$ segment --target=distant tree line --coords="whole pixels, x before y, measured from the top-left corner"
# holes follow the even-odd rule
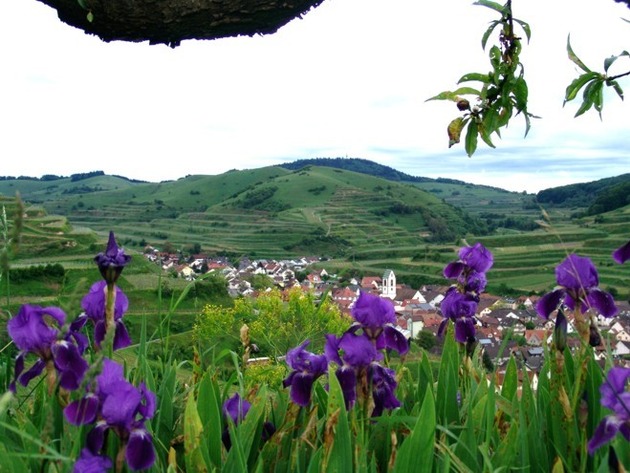
[[[588,208],[595,204],[596,200],[601,196],[606,199],[605,195],[611,190],[614,196],[618,196],[617,192],[614,188],[621,185],[626,185],[630,183],[630,173],[618,176],[585,183],[574,184],[547,189],[541,191],[536,195],[536,199],[539,204],[548,204],[566,207],[583,207]],[[626,205],[627,202],[622,204],[618,206]]]
[[[73,174],[70,176],[71,182],[73,182],[99,176],[103,176],[106,174],[102,171],[91,171],[93,172],[81,173]]]
[[[69,176],[64,176],[52,174],[44,174],[41,178],[30,176],[21,175],[16,177],[14,176],[0,176],[0,181],[21,180],[41,181],[45,182],[65,179]],[[69,177],[71,182],[75,182],[93,177],[101,176],[105,175],[104,171],[91,171],[93,172],[71,174]],[[112,175],[112,177],[123,179],[133,183],[147,183],[148,181],[132,179],[119,175]]]
[[[623,183],[611,187],[602,192],[595,200],[589,208],[587,212],[590,215],[594,215],[614,210],[630,204],[630,181]]]
[[[532,219],[527,217],[511,216],[507,216],[504,214],[489,212],[484,212],[480,214],[480,218],[485,219],[489,230],[492,231],[498,228],[503,228],[514,229],[524,231],[531,231],[539,228],[539,225]]]
[[[48,280],[46,281],[61,283],[65,276],[65,269],[59,262],[54,264],[41,265],[12,269],[10,275],[10,279],[12,283],[19,283],[34,280]]]
[[[319,157],[321,158],[305,159],[299,160],[289,163],[285,163],[279,166],[289,170],[298,171],[309,166],[323,166],[355,172],[366,174],[393,181],[422,182],[431,182],[435,179],[412,176],[389,167],[365,159],[355,158],[329,158]]]

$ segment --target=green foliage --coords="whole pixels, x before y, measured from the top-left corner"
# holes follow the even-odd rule
[[[618,209],[630,204],[630,181],[627,181],[605,189],[600,193],[588,209],[587,212],[590,215],[594,215]]]
[[[196,342],[205,351],[207,348],[218,349],[228,348],[236,351],[240,341],[238,335],[237,318],[236,313],[240,302],[236,301],[236,308],[226,308],[221,306],[211,305],[206,305],[196,319],[193,331],[193,337]]]
[[[259,291],[264,291],[273,288],[275,284],[274,280],[269,276],[265,274],[254,274],[248,279],[251,284],[253,289]]]
[[[513,116],[521,114],[525,121],[527,135],[531,125],[531,118],[537,118],[527,110],[528,96],[528,87],[524,77],[524,68],[520,61],[521,45],[520,36],[516,33],[515,24],[519,25],[529,42],[531,34],[529,24],[513,17],[510,0],[504,5],[486,0],[479,0],[474,4],[486,7],[500,14],[500,19],[491,21],[482,38],[482,46],[485,51],[489,38],[498,27],[500,31],[498,44],[488,49],[491,69],[488,73],[469,73],[462,76],[457,83],[480,82],[477,88],[465,86],[452,91],[444,91],[428,100],[448,100],[456,103],[457,109],[465,113],[451,121],[447,128],[449,139],[449,147],[460,142],[463,131],[466,127],[465,149],[468,156],[472,156],[476,151],[479,139],[494,149],[492,134],[499,136],[501,129],[507,126]],[[465,96],[472,96],[475,102],[471,103]]]
[[[14,283],[20,283],[39,279],[56,283],[62,283],[65,277],[65,268],[59,263],[53,263],[55,264],[40,265],[14,269],[11,274],[11,277]]]
[[[416,336],[415,340],[418,345],[426,350],[431,350],[437,343],[437,337],[430,331],[426,330],[422,330]]]
[[[309,349],[315,351],[323,348],[325,333],[333,333],[338,335],[349,326],[350,321],[341,315],[338,306],[328,297],[317,303],[312,293],[305,293],[299,288],[295,288],[288,291],[286,301],[277,289],[260,295],[249,308],[240,305],[235,311],[240,312],[244,319],[248,320],[252,342],[258,345],[261,350],[261,354],[265,356],[279,356],[308,339],[312,340]]]
[[[580,184],[570,184],[566,186],[555,187],[550,189],[545,189],[539,192],[536,196],[536,200],[540,203],[546,205],[552,204],[568,207],[588,207],[592,206],[599,195],[605,195],[612,189],[619,185],[627,184],[630,180],[630,174],[623,174],[618,176]]]
[[[579,91],[583,89],[582,102],[575,115],[577,117],[582,114],[593,108],[598,112],[601,119],[601,114],[603,107],[603,93],[604,85],[613,88],[619,97],[623,100],[624,96],[623,91],[617,79],[628,75],[630,72],[613,75],[609,75],[609,68],[615,63],[617,59],[624,57],[630,59],[630,53],[624,51],[620,54],[616,56],[612,56],[604,60],[604,73],[597,73],[588,68],[579,58],[572,49],[569,36],[567,39],[567,51],[569,59],[577,65],[584,73],[573,80],[571,84],[566,88],[564,104],[575,99]]]

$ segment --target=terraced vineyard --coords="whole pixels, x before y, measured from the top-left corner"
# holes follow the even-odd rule
[[[90,249],[97,238],[103,241],[109,229],[113,229],[125,247],[139,251],[148,243],[159,248],[167,243],[179,248],[197,244],[206,252],[263,258],[282,258],[311,255],[334,257],[326,263],[332,270],[353,266],[367,273],[379,274],[389,267],[402,276],[415,276],[429,282],[443,281],[441,268],[456,256],[455,251],[462,244],[480,241],[494,252],[496,261],[489,282],[496,289],[504,287],[528,291],[541,291],[554,285],[553,268],[571,251],[591,257],[599,268],[602,284],[627,295],[630,285],[630,276],[626,267],[612,264],[610,253],[630,238],[630,206],[594,216],[577,217],[585,209],[560,207],[542,208],[535,203],[534,196],[504,191],[500,189],[449,182],[394,182],[346,170],[309,166],[295,171],[272,167],[245,171],[232,171],[219,176],[192,176],[165,183],[131,183],[120,178],[108,181],[106,176],[91,177],[77,182],[62,180],[45,183],[26,180],[24,189],[41,205],[29,207],[24,225],[25,237],[21,253],[45,257],[49,254],[64,258],[74,255],[91,259]],[[23,181],[0,181],[0,192],[14,191]],[[494,230],[489,234],[483,232],[485,224]],[[48,216],[58,212],[67,217]]]

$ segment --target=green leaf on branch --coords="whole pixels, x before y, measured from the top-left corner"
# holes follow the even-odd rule
[[[498,12],[499,13],[503,15],[505,12],[505,6],[495,2],[487,0],[479,0],[475,2],[474,1],[473,5],[478,5],[486,7]]]
[[[448,126],[447,131],[449,139],[449,148],[456,144],[460,142],[461,134],[462,130],[465,125],[465,121],[463,117],[458,117],[452,120]]]
[[[612,86],[615,91],[621,99],[622,100],[624,100],[624,94],[623,90],[619,84],[616,80],[607,80],[606,84],[609,86]]]
[[[499,115],[497,109],[494,107],[490,107],[483,115],[482,123],[484,131],[488,136],[497,131],[499,127]]]
[[[567,51],[569,59],[581,68],[583,71],[588,72],[592,72],[578,57],[574,52],[571,46],[570,41],[570,36],[569,34],[567,41]]]
[[[478,139],[478,125],[475,120],[471,120],[468,126],[465,142],[465,149],[468,156],[471,157],[477,149]]]
[[[493,69],[492,76],[494,84],[500,84],[501,68],[502,54],[500,48],[495,45],[490,49],[489,54],[489,58]]]
[[[468,73],[464,75],[459,79],[458,84],[464,82],[473,81],[477,81],[481,82],[485,84],[489,84],[491,81],[489,74],[475,73]]]
[[[491,131],[487,130],[483,123],[479,125],[478,126],[478,131],[479,135],[484,142],[489,146],[492,148],[496,148],[496,147],[492,142],[490,137],[491,133]]]
[[[483,51],[484,50],[485,50],[487,42],[489,38],[497,26],[501,24],[501,22],[497,20],[495,20],[490,23],[490,25],[484,33],[482,37],[482,41],[481,42]]]
[[[599,114],[601,120],[601,112],[603,108],[603,85],[604,85],[602,80],[598,80],[593,87],[591,94],[595,110],[597,110]]]
[[[514,82],[513,87],[513,92],[516,102],[516,107],[519,113],[527,108],[528,95],[528,87],[526,81],[522,77],[518,77]]]
[[[515,19],[514,18],[514,22],[518,23],[524,31],[526,35],[527,41],[529,42],[531,38],[531,29],[528,23],[521,20]]]
[[[599,79],[593,79],[585,88],[583,94],[583,102],[575,115],[576,118],[589,110],[595,105],[596,111],[597,109],[600,113],[603,106],[603,81],[600,77]]]
[[[460,100],[460,95],[473,95],[480,96],[480,91],[476,89],[469,87],[462,87],[452,91],[445,91],[437,95],[426,100],[426,101],[439,100],[450,100],[456,102]]]
[[[589,72],[579,76],[578,78],[574,79],[570,85],[566,87],[565,97],[563,105],[572,100],[576,97],[578,92],[590,81],[596,79],[600,75],[595,72]]]
[[[622,53],[616,56],[612,56],[604,60],[604,69],[607,73],[609,68],[619,57],[625,56],[630,57],[630,53],[627,52],[629,51],[623,51]]]

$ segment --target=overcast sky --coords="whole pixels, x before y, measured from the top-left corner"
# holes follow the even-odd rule
[[[630,172],[630,108],[611,91],[607,91],[602,122],[595,112],[573,119],[578,103],[562,105],[565,88],[578,73],[565,54],[568,33],[575,51],[591,67],[602,71],[604,58],[630,48],[630,25],[620,18],[630,18],[630,9],[608,0],[514,0],[515,16],[531,23],[532,39],[521,54],[530,91],[529,110],[543,118],[535,121],[527,139],[520,116],[495,141],[497,149],[488,149],[482,142],[473,158],[467,158],[462,145],[448,149],[447,124],[459,114],[453,103],[425,100],[444,90],[456,88],[459,77],[468,72],[488,72],[489,64],[479,40],[495,13],[466,0],[423,2],[416,0],[330,0],[271,35],[184,42],[176,49],[145,43],[105,42],[60,22],[54,10],[34,0],[0,0],[0,175],[68,174],[98,170],[150,181],[176,179],[189,174],[219,174],[231,169],[249,169],[314,157],[352,157],[369,159],[415,176],[447,177],[514,190],[533,192],[558,185],[588,181]],[[630,92],[630,80],[620,82]],[[627,58],[619,64],[629,71]]]

